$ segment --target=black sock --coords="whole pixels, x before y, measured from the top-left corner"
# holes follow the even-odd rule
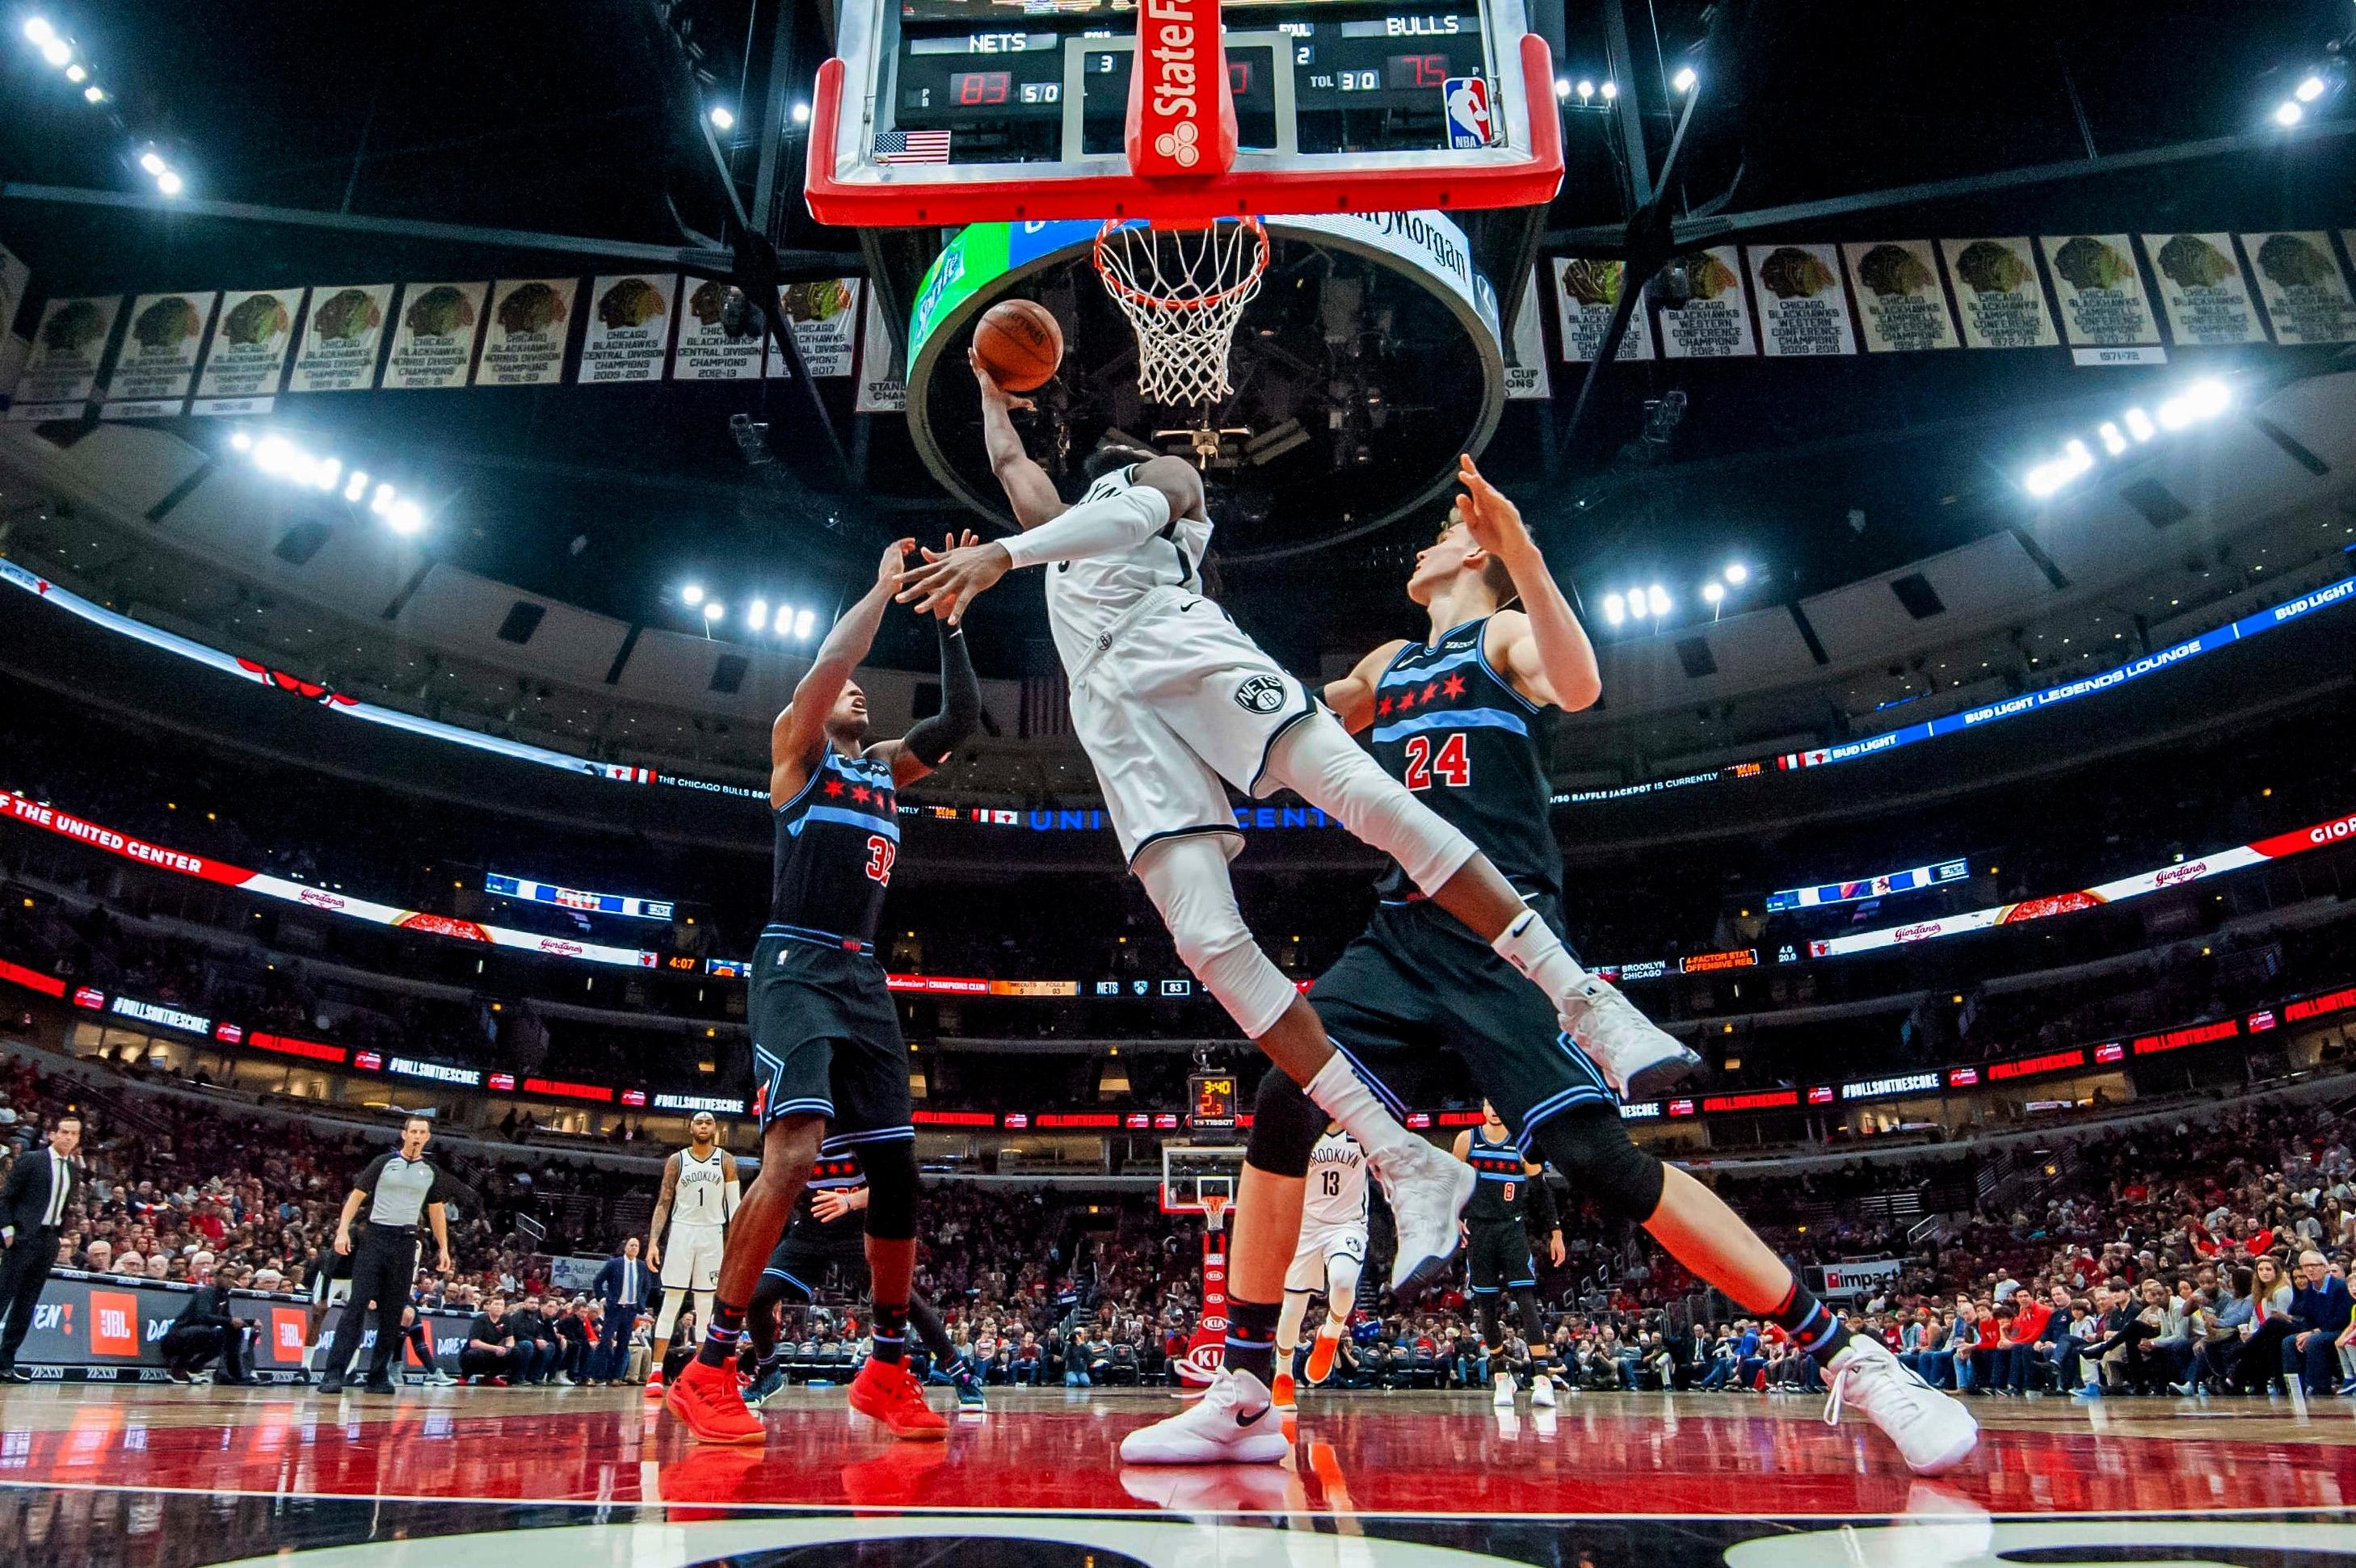
[[[1849,1343],[1851,1335],[1833,1310],[1826,1307],[1795,1278],[1789,1294],[1770,1317],[1791,1335],[1796,1347],[1822,1365]]]
[[[716,1305],[712,1323],[695,1359],[701,1364],[717,1368],[731,1367],[736,1360],[746,1322],[746,1308],[722,1301]]]
[[[909,1307],[905,1301],[895,1304],[878,1301],[873,1304],[873,1358],[877,1360],[896,1364],[903,1360]]]
[[[1272,1383],[1275,1336],[1281,1304],[1248,1302],[1230,1298],[1222,1364],[1230,1371],[1249,1372],[1265,1384]]]

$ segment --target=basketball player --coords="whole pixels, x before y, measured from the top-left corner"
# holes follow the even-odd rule
[[[1483,1100],[1483,1125],[1460,1133],[1452,1145],[1455,1157],[1472,1166],[1480,1183],[1464,1213],[1469,1283],[1483,1348],[1494,1370],[1494,1404],[1510,1409],[1515,1398],[1513,1376],[1504,1367],[1500,1292],[1513,1293],[1532,1359],[1532,1404],[1544,1409],[1557,1403],[1553,1383],[1543,1366],[1549,1342],[1537,1308],[1529,1220],[1537,1218],[1538,1232],[1547,1236],[1551,1264],[1560,1266],[1566,1248],[1542,1166],[1528,1162],[1490,1102]]]
[[[1284,1296],[1277,1329],[1273,1399],[1280,1408],[1290,1408],[1297,1403],[1292,1364],[1311,1296],[1322,1289],[1326,1297],[1327,1319],[1319,1328],[1304,1371],[1311,1384],[1322,1383],[1330,1376],[1354,1307],[1367,1248],[1365,1157],[1363,1148],[1344,1130],[1330,1123],[1311,1153],[1300,1238],[1284,1281]]]
[[[652,1215],[647,1250],[649,1265],[657,1269],[664,1293],[654,1330],[645,1396],[660,1399],[663,1392],[663,1367],[680,1308],[689,1291],[695,1296],[696,1321],[708,1324],[712,1319],[726,1226],[742,1199],[741,1186],[734,1155],[718,1147],[718,1126],[712,1113],[696,1112],[691,1122],[691,1146],[674,1152],[666,1161],[660,1192]],[[662,1244],[668,1221],[670,1247],[667,1253]]]
[[[744,1398],[749,1407],[759,1407],[786,1383],[784,1358],[777,1342],[780,1307],[790,1299],[812,1303],[830,1269],[840,1268],[862,1296],[868,1293],[864,1216],[871,1198],[855,1153],[846,1147],[830,1152],[823,1147],[793,1219],[763,1271],[749,1306],[746,1331],[755,1357],[754,1381]],[[908,1318],[931,1354],[936,1370],[954,1384],[960,1413],[978,1414],[987,1404],[976,1371],[958,1353],[936,1308],[912,1291],[908,1304]]]
[[[980,720],[980,696],[961,629],[939,623],[942,709],[895,741],[870,741],[866,698],[851,678],[901,581],[909,539],[884,549],[872,590],[831,629],[772,731],[773,880],[770,920],[755,949],[749,1013],[763,1161],[727,1235],[713,1315],[694,1360],[669,1390],[665,1405],[705,1442],[757,1443],[766,1430],[741,1398],[735,1364],[753,1293],[822,1150],[857,1150],[869,1184],[865,1249],[871,1278],[873,1352],[848,1390],[851,1408],[884,1424],[896,1437],[941,1439],[948,1424],[928,1407],[903,1357],[914,1256],[917,1177],[905,1043],[873,944],[899,845],[896,792],[943,764]]]
[[[1962,1405],[1913,1378],[1879,1342],[1850,1334],[1711,1189],[1631,1143],[1608,1074],[1583,1036],[1560,1031],[1487,944],[1396,869],[1386,876],[1370,925],[1310,993],[1339,1045],[1398,1104],[1437,1086],[1435,1046],[1456,1057],[1496,1110],[1516,1149],[1547,1159],[1603,1211],[1639,1221],[1670,1253],[1750,1313],[1783,1326],[1827,1371],[1835,1415],[1844,1402],[1868,1413],[1917,1473],[1939,1474],[1963,1462],[1976,1443],[1976,1424]],[[1453,519],[1416,560],[1408,595],[1427,612],[1429,636],[1379,646],[1324,695],[1352,731],[1368,731],[1378,763],[1481,844],[1549,923],[1559,918],[1560,853],[1547,823],[1547,783],[1535,726],[1545,708],[1584,709],[1601,691],[1593,652],[1515,509],[1466,459]],[[1324,1122],[1287,1077],[1270,1072],[1260,1083],[1236,1221],[1236,1250],[1289,1241],[1301,1221],[1302,1179]],[[1265,1462],[1282,1456],[1250,1438],[1248,1403],[1215,1419],[1198,1410],[1129,1435],[1120,1452],[1130,1463]]]
[[[1580,969],[1551,930],[1467,838],[1375,766],[1338,725],[1204,593],[1200,568],[1212,534],[1200,475],[1183,460],[1108,442],[1087,463],[1092,482],[1079,504],[1066,507],[1045,472],[1027,455],[1009,416],[1030,402],[1001,390],[976,357],[988,453],[1023,533],[935,555],[910,571],[898,597],[957,624],[971,599],[1019,566],[1047,565],[1045,594],[1054,637],[1069,679],[1075,728],[1088,752],[1123,849],[1192,971],[1280,1069],[1362,1145],[1398,1221],[1393,1290],[1410,1299],[1444,1270],[1456,1244],[1455,1217],[1471,1193],[1471,1173],[1404,1127],[1335,1050],[1315,1011],[1258,948],[1237,911],[1226,865],[1241,842],[1226,787],[1261,795],[1287,786],[1406,866],[1419,891],[1478,931],[1629,1077],[1697,1061],[1600,979]],[[1265,1377],[1291,1246],[1237,1251],[1230,1281],[1242,1308],[1229,1315],[1228,1345],[1251,1348]],[[1215,1380],[1205,1398],[1224,1409],[1225,1380]]]

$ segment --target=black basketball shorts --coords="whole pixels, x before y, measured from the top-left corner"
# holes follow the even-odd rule
[[[817,1115],[827,1123],[829,1150],[914,1138],[906,1049],[883,967],[873,957],[783,936],[764,935],[755,947],[748,1009],[755,1075],[756,1119],[764,1128],[781,1116]]]

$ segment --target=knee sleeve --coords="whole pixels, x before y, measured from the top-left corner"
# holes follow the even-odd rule
[[[866,1227],[869,1238],[884,1242],[906,1242],[914,1239],[917,1183],[917,1169],[912,1140],[900,1140],[867,1147],[861,1153],[861,1162],[870,1190]]]
[[[1286,786],[1339,821],[1358,839],[1392,856],[1420,890],[1431,894],[1476,855],[1476,848],[1467,837],[1434,813],[1382,768],[1330,715],[1321,711],[1291,728],[1272,748],[1263,780]]]
[[[1353,1311],[1362,1272],[1359,1261],[1345,1254],[1330,1259],[1327,1267],[1327,1306],[1329,1319],[1337,1322],[1345,1321]]]
[[[1135,859],[1134,869],[1162,919],[1180,957],[1247,1036],[1256,1040],[1268,1032],[1298,997],[1298,991],[1260,950],[1242,919],[1234,896],[1224,846],[1206,836],[1166,839],[1146,847]]]
[[[1297,1179],[1306,1177],[1314,1147],[1324,1131],[1327,1115],[1311,1101],[1304,1091],[1286,1073],[1271,1066],[1262,1078],[1255,1100],[1254,1120],[1247,1147],[1247,1164],[1268,1174]]]
[[[1308,1292],[1287,1289],[1280,1311],[1275,1344],[1280,1356],[1287,1358],[1281,1370],[1290,1371],[1289,1353],[1298,1347],[1308,1302]]]
[[[1525,1147],[1534,1146],[1569,1179],[1573,1190],[1592,1196],[1607,1213],[1643,1224],[1651,1219],[1660,1204],[1665,1175],[1660,1160],[1633,1145],[1614,1106],[1590,1104],[1577,1106],[1554,1115],[1525,1134]]]
[[[662,1303],[658,1314],[653,1338],[658,1340],[667,1341],[671,1338],[685,1295],[683,1290],[667,1288],[664,1292]]]

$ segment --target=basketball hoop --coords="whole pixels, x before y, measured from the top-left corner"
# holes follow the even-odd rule
[[[1139,386],[1145,398],[1163,405],[1215,403],[1229,395],[1228,355],[1242,310],[1256,294],[1270,257],[1268,237],[1258,218],[1220,219],[1203,228],[1162,228],[1135,220],[1108,219],[1096,239],[1092,261],[1106,287],[1136,330],[1140,347]]]
[[[1207,1232],[1212,1234],[1221,1233],[1224,1229],[1224,1216],[1229,1205],[1229,1198],[1221,1194],[1205,1194],[1201,1200]]]

